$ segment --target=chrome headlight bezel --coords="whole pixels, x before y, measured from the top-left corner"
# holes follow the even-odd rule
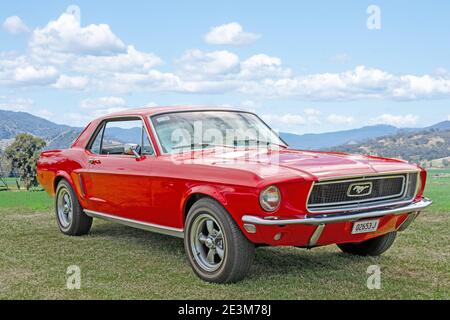
[[[260,193],[259,198],[259,202],[262,209],[267,212],[273,212],[277,210],[280,206],[281,202],[281,193],[279,189],[279,188],[274,185],[270,185],[262,190]],[[276,200],[273,198],[269,200],[268,197],[276,197]]]

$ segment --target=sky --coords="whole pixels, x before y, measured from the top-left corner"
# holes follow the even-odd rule
[[[16,0],[0,3],[0,109],[29,112],[55,122],[81,127],[96,117],[128,108],[170,105],[198,105],[241,108],[258,114],[277,130],[298,133],[324,132],[357,128],[365,125],[388,124],[400,127],[424,127],[450,118],[450,1],[225,1],[171,1],[43,1],[35,2]]]

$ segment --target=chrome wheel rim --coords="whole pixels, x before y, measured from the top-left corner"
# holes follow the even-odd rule
[[[192,224],[190,236],[190,241],[192,253],[195,260],[200,267],[206,271],[213,272],[220,268],[224,260],[226,252],[225,242],[223,238],[222,228],[215,218],[208,214],[204,213],[195,218]]]
[[[61,225],[64,229],[69,228],[71,224],[73,217],[73,204],[71,196],[69,191],[64,187],[59,190],[58,194],[57,203],[57,208],[58,218]]]

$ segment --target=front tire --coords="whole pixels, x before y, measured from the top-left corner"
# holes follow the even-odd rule
[[[56,191],[55,204],[56,218],[58,226],[61,232],[67,235],[75,236],[79,236],[89,233],[92,223],[92,218],[86,215],[83,210],[74,191],[69,183],[65,180],[61,180],[58,184]]]
[[[185,225],[184,245],[190,263],[194,272],[202,279],[209,282],[220,283],[232,283],[240,280],[245,276],[249,269],[254,258],[255,248],[253,244],[244,235],[229,214],[222,206],[212,199],[205,198],[196,202],[191,208],[188,213]]]
[[[379,256],[390,248],[394,242],[397,232],[394,231],[381,236],[376,237],[362,242],[356,243],[348,243],[338,244],[338,247],[344,252],[350,254],[364,256]]]

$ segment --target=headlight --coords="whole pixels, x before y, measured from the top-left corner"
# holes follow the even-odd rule
[[[279,207],[281,200],[281,194],[279,190],[276,186],[270,186],[261,191],[259,198],[260,204],[262,208],[266,211],[271,212],[275,211]]]

